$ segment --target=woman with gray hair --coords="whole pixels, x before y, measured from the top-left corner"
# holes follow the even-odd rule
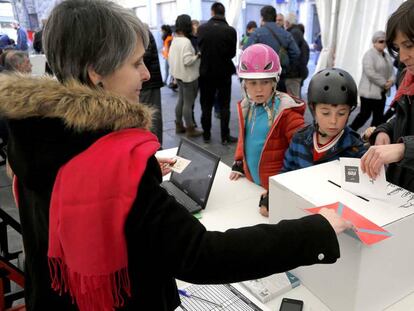
[[[146,28],[132,12],[106,0],[66,0],[53,9],[44,29],[43,45],[51,68],[58,79],[0,75],[0,113],[7,118],[10,131],[8,155],[15,177],[14,182],[22,227],[24,247],[26,256],[25,282],[26,310],[72,310],[91,311],[128,310],[175,310],[180,304],[175,278],[195,283],[226,283],[261,277],[303,265],[335,262],[339,256],[339,247],[335,233],[351,227],[330,210],[295,220],[287,220],[275,225],[260,225],[223,232],[207,232],[203,225],[161,187],[162,173],[168,173],[171,160],[158,161],[154,155],[160,145],[150,130],[151,111],[137,103],[142,85],[150,76],[142,60],[148,41]]]
[[[350,126],[355,131],[362,127],[372,114],[372,119],[371,126],[377,126],[383,122],[384,114],[384,110],[386,98],[386,94],[394,83],[395,79],[393,71],[393,62],[390,55],[385,52],[386,43],[385,42],[385,31],[376,31],[372,38],[373,47],[366,52],[363,57],[363,68],[362,75],[359,86],[359,92],[361,104],[360,112],[355,118]]]

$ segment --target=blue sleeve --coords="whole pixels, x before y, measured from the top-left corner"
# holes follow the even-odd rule
[[[361,140],[361,144],[357,146],[358,150],[357,153],[357,157],[360,158],[366,153],[367,149],[367,148]]]
[[[289,172],[290,171],[295,170],[295,161],[292,153],[294,148],[294,137],[293,137],[288,149],[286,151],[284,157],[283,166],[279,173]]]
[[[24,51],[28,49],[27,40],[27,35],[25,31],[21,29],[19,29],[18,37],[17,48]]]

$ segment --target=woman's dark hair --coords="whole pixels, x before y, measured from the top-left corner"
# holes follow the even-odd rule
[[[63,82],[71,79],[75,79],[85,84],[92,86],[87,69],[91,68],[101,76],[106,76],[112,73],[121,66],[130,55],[135,51],[137,42],[142,41],[145,49],[148,44],[148,30],[132,11],[107,0],[69,0],[59,3],[51,12],[43,31],[43,45],[49,65],[59,81]]]
[[[170,26],[165,24],[161,26],[161,30],[163,31],[162,38],[163,42],[169,35],[172,35],[172,30]]]
[[[183,34],[186,37],[190,38],[192,34],[192,21],[190,16],[185,14],[183,14],[178,16],[175,23],[176,29],[175,31],[178,33],[179,32]]]
[[[393,57],[397,57],[399,51],[395,48],[393,43],[398,31],[404,34],[408,39],[414,43],[414,0],[407,0],[394,12],[388,20],[386,28],[386,42],[388,49],[390,53]]]

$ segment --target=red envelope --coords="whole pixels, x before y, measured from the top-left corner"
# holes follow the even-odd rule
[[[352,230],[358,238],[360,240],[367,245],[372,245],[392,236],[392,234],[382,228],[351,209],[342,203],[340,202],[330,204],[314,208],[305,209],[311,213],[317,214],[321,208],[326,208],[335,210],[342,218],[351,222],[355,226],[356,230]]]

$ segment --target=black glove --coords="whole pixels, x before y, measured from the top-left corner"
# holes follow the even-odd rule
[[[268,210],[269,210],[269,206],[268,208],[269,203],[269,199],[268,192],[265,194],[263,194],[260,196],[259,207],[264,207]]]

